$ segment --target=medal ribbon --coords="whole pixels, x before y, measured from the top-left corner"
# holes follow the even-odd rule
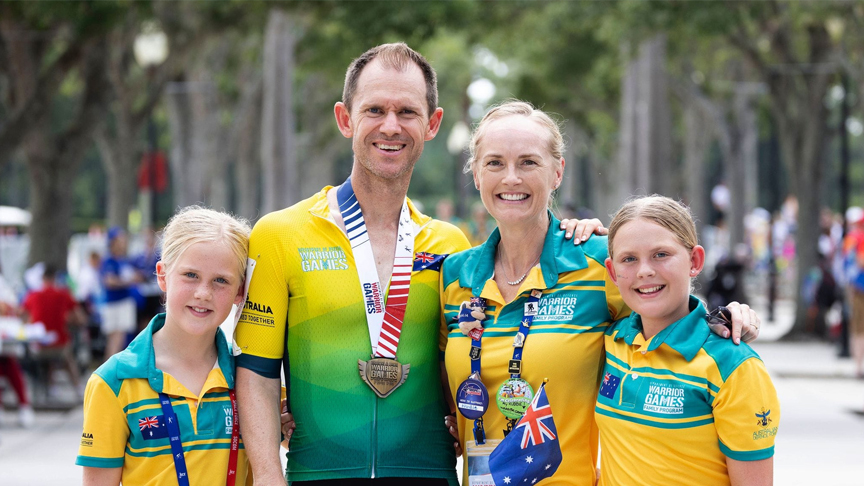
[[[160,401],[167,430],[179,486],[189,486],[188,472],[181,440],[178,421],[169,397],[163,393],[159,393]],[[235,391],[231,389],[229,393],[232,409],[233,418],[231,446],[229,456],[226,486],[235,486],[239,445],[239,422]]]
[[[395,358],[401,334],[410,286],[410,281],[413,264],[414,236],[407,199],[403,202],[399,220],[398,235],[392,275],[385,305],[384,293],[381,285],[361,208],[348,178],[337,190],[337,199],[351,246],[358,274],[364,295],[364,305],[373,353],[375,357]]]

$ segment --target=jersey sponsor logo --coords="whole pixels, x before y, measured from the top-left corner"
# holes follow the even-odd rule
[[[643,410],[660,414],[683,414],[685,400],[683,387],[662,385],[658,384],[652,382],[649,386],[648,394],[647,392],[643,406]]]
[[[244,306],[244,310],[251,311],[273,315],[272,308],[268,305],[264,304],[260,304],[247,299],[247,300]]]
[[[94,437],[92,433],[84,432],[81,438],[80,445],[84,447],[92,447],[93,445],[93,441]]]
[[[544,296],[539,302],[539,309],[535,317],[534,322],[555,322],[568,321],[572,320],[576,309],[577,296],[558,297],[552,296]]]
[[[379,313],[383,312],[383,308],[382,304],[383,300],[381,296],[380,286],[378,282],[371,283],[363,283],[365,305],[368,313]]]
[[[247,298],[243,311],[240,318],[240,322],[273,328],[275,325],[275,320],[267,315],[273,316],[272,308],[268,305],[252,301],[250,298]]]
[[[301,268],[303,272],[338,270],[345,270],[349,269],[346,255],[344,251],[341,247],[335,246],[333,247],[320,247],[300,248],[298,249],[301,259]]]

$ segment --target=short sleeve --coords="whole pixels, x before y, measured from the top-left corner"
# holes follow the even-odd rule
[[[88,381],[85,392],[83,412],[84,416],[83,431],[81,436],[76,465],[88,467],[110,468],[123,467],[125,451],[130,432],[125,413],[115,393],[102,378],[94,373]]]
[[[281,237],[278,228],[271,228],[275,222],[265,218],[256,225],[251,234],[249,255],[256,263],[250,282],[247,300],[235,333],[235,339],[242,352],[236,359],[236,366],[249,369],[266,378],[280,378],[281,366],[284,350],[289,298],[287,280],[282,262]]]
[[[742,461],[755,461],[773,457],[775,439],[780,421],[780,406],[775,389],[762,361],[755,357],[746,360],[731,373],[722,386],[713,403],[714,419],[719,438],[721,451],[732,459]]]

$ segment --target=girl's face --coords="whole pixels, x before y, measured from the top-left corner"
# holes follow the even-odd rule
[[[650,220],[638,218],[622,225],[615,236],[612,250],[614,255],[606,259],[605,264],[610,277],[618,287],[625,303],[642,317],[643,326],[664,327],[686,316],[689,312],[690,281],[701,271],[704,264],[705,253],[701,245],[688,250],[674,233]]]
[[[233,304],[240,305],[243,299],[241,276],[238,271],[237,259],[228,246],[220,242],[199,242],[188,247],[171,267],[167,268],[162,261],[157,263],[158,284],[166,294],[166,325],[172,325],[192,336],[199,336],[214,333],[219,326],[228,316]]]
[[[550,194],[561,182],[564,166],[564,158],[557,159],[550,153],[550,135],[548,130],[530,118],[518,115],[511,115],[489,123],[477,148],[473,173],[475,184],[479,189],[482,201],[487,210],[499,224],[515,224],[544,219]]]

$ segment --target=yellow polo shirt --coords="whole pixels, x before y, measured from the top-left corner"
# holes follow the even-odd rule
[[[606,486],[643,484],[670,485],[730,485],[725,457],[741,461],[755,461],[773,457],[774,442],[780,420],[780,407],[775,389],[760,357],[746,344],[737,345],[711,332],[704,318],[707,311],[698,299],[690,297],[691,313],[648,340],[643,339],[640,315],[634,313],[610,326],[605,335],[606,360],[595,412],[601,440],[601,484]]]
[[[130,485],[177,486],[177,480],[170,442],[166,432],[159,396],[160,391],[169,396],[178,421],[190,485],[210,486],[226,483],[233,422],[233,416],[228,390],[234,387],[233,360],[222,331],[217,329],[216,342],[218,355],[217,364],[206,379],[201,397],[186,388],[172,376],[156,368],[152,337],[164,324],[165,314],[158,314],[125,350],[113,356],[90,376],[85,393],[83,430],[76,465],[103,468],[122,468],[121,483]],[[241,438],[238,454],[236,485],[252,485],[252,477]]]

